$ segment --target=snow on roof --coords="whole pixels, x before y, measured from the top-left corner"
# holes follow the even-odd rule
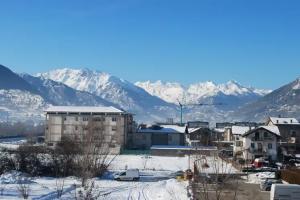
[[[159,133],[185,133],[186,126],[170,125],[160,125],[161,129],[154,129],[150,127],[143,129],[139,129],[138,132],[143,133],[154,133],[152,132]],[[189,133],[193,132],[200,129],[202,128],[188,128]]]
[[[244,126],[232,126],[232,134],[237,135],[241,135],[249,131],[249,130],[254,129],[254,127]]]
[[[248,132],[243,134],[243,136],[247,135],[253,131],[257,131],[255,130],[262,128],[271,132],[278,136],[280,136],[280,132],[277,126],[260,126],[256,128],[251,130],[251,131]]]
[[[82,113],[86,112],[91,113],[122,113],[125,111],[123,111],[111,106],[107,107],[103,107],[97,106],[99,107],[87,106],[52,106],[45,110],[45,112],[67,112]]]
[[[160,125],[164,128],[167,128],[176,130],[178,132],[184,133],[186,128],[186,126],[170,125]],[[200,127],[196,128],[188,128],[188,132],[190,133],[195,131],[201,129]]]
[[[270,117],[271,122],[274,124],[300,124],[297,119],[293,118],[288,118]]]
[[[225,132],[225,128],[214,128],[214,131],[222,133]]]
[[[186,150],[190,150],[193,148],[190,146],[186,146],[170,145],[153,145],[152,147],[151,145],[151,150],[154,149],[173,149]]]
[[[277,126],[260,126],[260,127],[270,131],[271,132],[275,133],[275,134],[280,136],[280,132]]]

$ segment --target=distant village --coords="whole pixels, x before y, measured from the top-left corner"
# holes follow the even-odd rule
[[[50,147],[64,138],[73,138],[85,131],[87,124],[93,124],[95,130],[105,134],[108,142],[108,147],[112,149],[112,153],[117,154],[127,150],[145,150],[149,151],[154,155],[184,155],[196,151],[200,151],[209,148],[214,148],[221,154],[227,156],[240,163],[251,162],[258,158],[260,158],[272,163],[299,159],[300,153],[300,124],[297,119],[286,116],[269,116],[264,123],[250,122],[221,122],[214,124],[210,124],[204,121],[190,121],[181,124],[173,121],[173,119],[167,119],[166,122],[159,122],[152,124],[137,124],[134,120],[134,115],[113,107],[85,107],[63,106],[53,106],[46,110],[46,120],[45,141]]]

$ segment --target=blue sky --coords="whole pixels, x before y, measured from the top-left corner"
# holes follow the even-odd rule
[[[177,81],[186,84],[201,81],[211,80],[218,83],[235,80],[245,85],[251,85],[256,87],[274,89],[300,76],[300,1],[294,0],[218,0],[104,0],[93,1],[81,0],[1,0],[0,5],[1,10],[0,15],[0,63],[17,72],[37,73],[60,67],[89,68],[107,72],[130,81],[151,80]]]

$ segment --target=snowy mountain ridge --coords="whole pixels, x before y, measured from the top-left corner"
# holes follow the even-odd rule
[[[187,86],[184,86],[176,82],[163,82],[159,80],[155,82],[146,81],[144,82],[137,82],[134,84],[144,89],[152,95],[157,96],[163,99],[168,102],[173,103],[177,103],[177,99],[181,100],[187,103],[198,103],[205,98],[216,96],[221,94],[231,96],[247,96],[251,95],[256,96],[263,96],[271,92],[271,90],[256,89],[251,87],[245,87],[241,85],[235,81],[229,81],[223,84],[216,84],[211,81],[195,83]]]
[[[152,119],[161,120],[165,118],[167,113],[171,115],[174,114],[176,107],[174,104],[170,104],[159,98],[151,95],[143,89],[135,85],[130,82],[111,75],[107,73],[85,69],[74,69],[64,68],[62,69],[58,69],[43,73],[37,74],[37,77],[40,77],[53,80],[57,82],[60,82],[74,89],[81,91],[85,91],[98,96],[108,101],[118,105],[123,109],[135,114],[142,119],[147,117]],[[147,116],[144,114],[148,112]]]

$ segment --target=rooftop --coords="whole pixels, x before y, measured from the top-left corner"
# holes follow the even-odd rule
[[[143,129],[139,129],[138,132],[143,133],[154,133],[152,132],[159,133],[185,133],[186,126],[170,125],[159,125],[159,129],[157,125],[156,127],[158,128],[148,127]],[[201,128],[188,128],[188,132],[190,133],[195,131]]]
[[[294,118],[290,118],[274,117],[270,117],[270,121],[274,124],[300,124],[298,120]]]
[[[104,107],[97,106],[99,107],[89,106],[52,106],[45,110],[45,112],[59,112],[76,113],[123,113],[125,112],[121,110],[111,106],[107,107],[102,106]]]
[[[237,135],[241,135],[249,131],[250,130],[255,128],[256,127],[242,126],[232,126],[232,134]]]
[[[261,128],[266,130],[278,136],[280,136],[280,132],[277,126],[260,126],[254,129],[251,129],[251,130],[243,134],[243,136],[245,136],[259,129],[261,129]]]

